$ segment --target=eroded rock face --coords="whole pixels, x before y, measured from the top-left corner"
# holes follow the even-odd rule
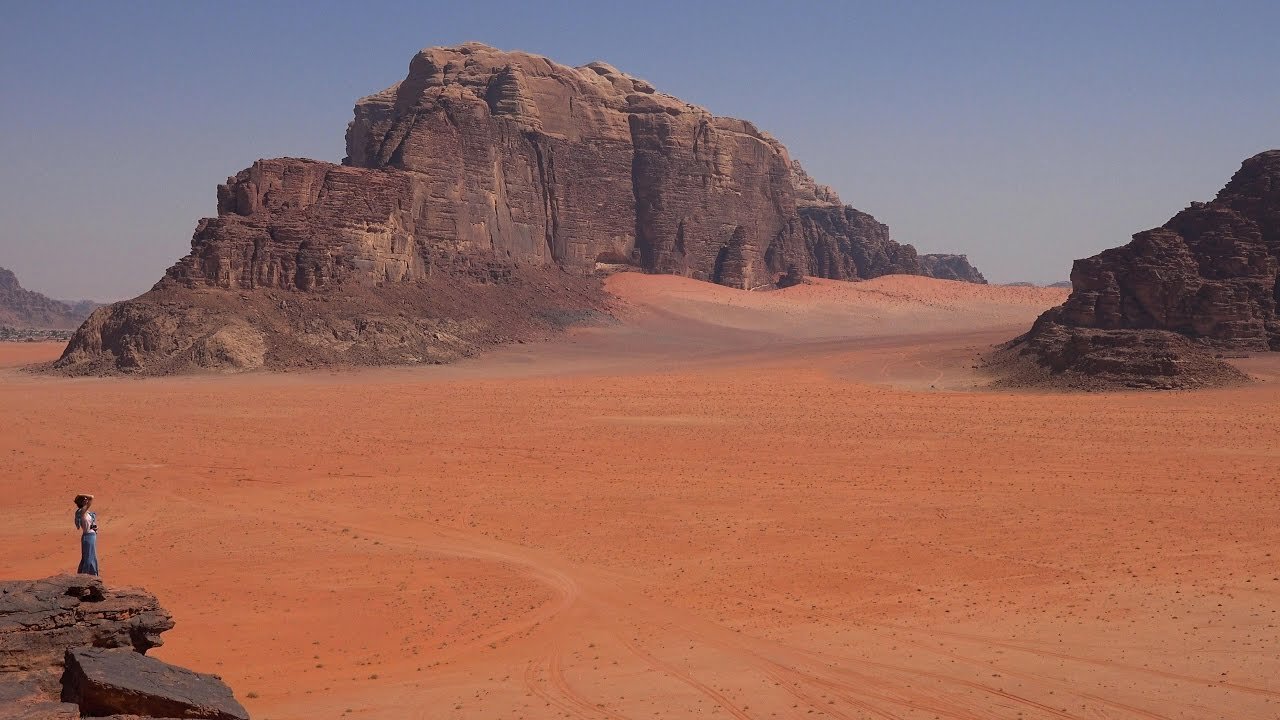
[[[382,323],[385,288],[406,286],[396,340],[356,341],[364,358],[387,363],[432,356],[433,342],[412,336],[419,325],[493,325],[492,335],[510,336],[541,329],[535,320],[503,324],[433,301],[432,283],[472,281],[478,267],[495,275],[484,282],[541,272],[558,288],[577,287],[569,277],[589,277],[598,263],[629,264],[651,272],[674,273],[748,290],[795,282],[806,274],[847,280],[890,273],[932,274],[937,264],[923,264],[912,246],[895,243],[882,223],[843,204],[834,191],[813,181],[776,140],[746,121],[722,117],[658,91],[646,82],[598,62],[573,69],[530,54],[468,44],[422,51],[413,57],[405,80],[357,102],[342,165],[290,158],[259,161],[218,188],[218,216],[199,222],[189,255],[175,264],[151,293],[95,314],[73,339],[59,365],[73,372],[166,372],[176,368],[295,367],[295,354],[275,350],[270,335],[282,331],[323,348],[333,343],[306,328],[341,325],[342,318],[324,310],[291,326],[252,298],[250,313],[208,312],[209,289],[249,293],[279,292],[365,298]],[[532,315],[565,309],[534,301]],[[260,354],[245,340],[256,334],[267,338]],[[226,323],[234,324],[231,341],[216,337]],[[462,342],[480,348],[483,329]],[[341,354],[324,352],[324,361],[345,362]],[[598,311],[601,303],[594,299],[578,309]]]
[[[1146,390],[1194,389],[1240,384],[1249,381],[1247,376],[1223,360],[1211,350],[1180,334],[1163,330],[1103,330],[1062,325],[1051,313],[1039,319],[1033,330],[1010,346],[999,349],[990,360],[1001,375],[1001,384],[1009,386],[1046,386],[1069,390],[1141,389]]]
[[[127,648],[141,654],[163,643],[160,634],[172,628],[174,623],[169,613],[160,607],[155,597],[138,588],[114,588],[108,593],[98,577],[85,575],[62,575],[39,580],[0,581],[0,673],[20,672],[29,673],[54,672],[60,676],[65,649],[69,647],[88,646],[104,648]]]
[[[851,280],[876,277],[888,274],[923,274],[917,253],[912,246],[898,244],[890,239],[888,227],[870,215],[848,206],[832,205],[800,208],[800,220],[807,258],[807,274],[830,279]]]
[[[79,709],[60,700],[64,657],[67,649],[73,647],[123,648],[141,654],[163,643],[159,635],[175,626],[173,620],[152,595],[135,588],[114,588],[108,591],[98,577],[85,575],[63,575],[39,580],[0,581],[0,709],[0,717],[30,718],[79,717]]]
[[[1073,292],[1065,304],[1044,314],[1028,334],[1014,341],[1009,349],[1051,371],[1050,379],[1076,375],[1125,386],[1147,386],[1147,377],[1162,377],[1159,387],[1196,387],[1243,380],[1244,376],[1216,358],[1213,351],[1280,351],[1280,166],[1280,150],[1271,150],[1249,158],[1212,202],[1192,204],[1161,227],[1135,234],[1131,243],[1076,262],[1071,277]]]
[[[924,254],[919,257],[922,274],[935,278],[968,282],[978,284],[987,284],[986,279],[977,268],[970,264],[966,255],[960,254]]]
[[[416,230],[426,246],[590,267],[600,258],[629,258],[648,269],[712,278],[720,252],[734,242],[735,233],[746,234],[736,246],[751,250],[740,270],[748,274],[742,284],[769,283],[771,272],[783,272],[787,259],[799,261],[799,247],[784,232],[794,214],[790,160],[783,145],[745,121],[722,117],[668,95],[602,62],[572,69],[538,56],[469,44],[454,48],[432,48],[414,56],[405,81],[359,101],[347,133],[347,165],[408,171],[420,189],[412,215],[423,220]],[[763,261],[763,254],[773,243],[776,257],[771,265]]]

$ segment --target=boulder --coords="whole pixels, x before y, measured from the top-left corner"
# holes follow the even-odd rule
[[[218,676],[194,672],[126,649],[76,648],[67,650],[65,658],[66,674],[63,681],[63,701],[77,704],[83,714],[101,716],[117,714],[156,718],[177,717],[201,720],[249,720],[249,714],[235,699],[231,690]]]

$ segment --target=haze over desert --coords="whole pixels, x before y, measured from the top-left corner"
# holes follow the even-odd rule
[[[11,366],[32,361],[31,345],[3,344],[0,537],[0,577],[35,577],[75,563],[65,499],[91,485],[101,497],[103,571],[113,583],[145,585],[179,619],[155,657],[222,675],[255,718],[479,718],[645,717],[840,718],[1269,718],[1280,712],[1277,547],[1278,383],[1197,392],[1060,394],[983,391],[973,356],[1064,298],[1063,290],[982,286],[899,276],[852,284],[824,280],[772,293],[747,293],[674,277],[621,274],[608,279],[621,322],[440,367],[146,379],[77,379],[32,375]],[[1252,361],[1255,377],[1270,378],[1270,361]]]

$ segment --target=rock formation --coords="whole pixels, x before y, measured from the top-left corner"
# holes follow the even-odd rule
[[[953,280],[981,284],[987,284],[986,279],[977,268],[970,264],[966,255],[960,254],[925,254],[920,256],[920,262],[922,274],[935,278]]]
[[[1135,234],[1131,243],[1076,262],[1071,275],[1073,291],[1066,303],[1041,315],[1030,332],[1012,342],[1005,352],[1033,364],[1032,380],[1072,386],[1196,387],[1242,381],[1245,376],[1219,359],[1223,351],[1280,351],[1280,153],[1277,149],[1250,157],[1211,203],[1194,203],[1160,227]]]
[[[248,714],[218,677],[196,673],[145,656],[146,651],[162,644],[160,634],[174,627],[173,620],[152,595],[135,588],[108,588],[96,576],[64,575],[41,580],[0,582],[0,720],[39,720],[124,715],[160,718],[174,717],[216,720],[248,720]]]
[[[40,293],[24,289],[13,272],[0,266],[0,326],[18,329],[72,329],[82,323],[96,305],[86,300],[71,304],[49,298]]]
[[[792,170],[802,237],[805,245],[805,274],[832,279],[865,279],[888,274],[917,274],[937,278],[986,284],[986,280],[964,255],[940,254],[918,255],[913,246],[899,244],[891,239],[888,227],[870,215],[845,204],[831,187],[817,184],[804,170],[798,162],[792,161]]]
[[[71,371],[167,372],[195,367],[285,367],[311,363],[436,361],[471,353],[497,338],[522,338],[555,329],[541,317],[593,316],[604,309],[597,282],[589,280],[598,263],[631,265],[648,272],[675,273],[743,289],[770,287],[810,274],[846,280],[894,273],[977,275],[956,270],[965,261],[921,261],[912,247],[897,244],[873,217],[843,205],[831,189],[813,182],[775,139],[746,121],[721,117],[665,94],[601,61],[573,69],[531,54],[500,51],[475,43],[421,51],[413,58],[404,81],[358,101],[346,135],[347,156],[342,165],[288,158],[259,161],[218,188],[218,216],[199,222],[188,254],[146,296],[96,312],[74,337],[59,365]],[[525,314],[494,316],[488,310],[513,282],[535,291],[510,293]],[[478,282],[499,286],[484,303],[452,304]]]

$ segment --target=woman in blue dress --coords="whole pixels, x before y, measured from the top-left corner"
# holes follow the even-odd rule
[[[94,496],[90,494],[82,494],[75,497],[76,510],[75,521],[76,528],[81,530],[81,558],[77,572],[82,574],[99,575],[96,547],[97,526],[97,514],[90,510]]]

